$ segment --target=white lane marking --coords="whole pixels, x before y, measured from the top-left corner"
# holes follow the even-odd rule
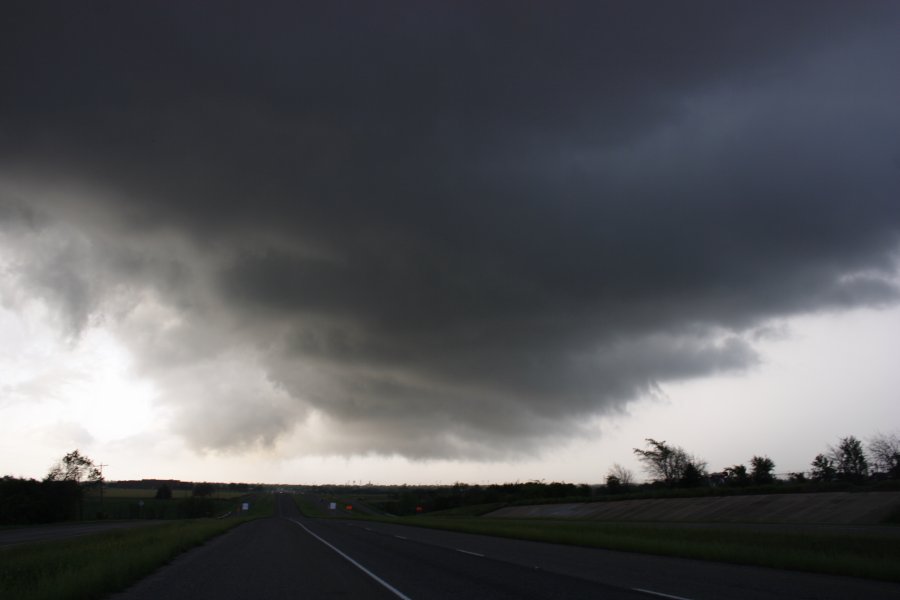
[[[671,595],[663,593],[645,589],[637,588],[632,588],[632,590],[672,600],[692,600],[687,598],[680,596]]]
[[[461,549],[456,549],[457,551],[465,554],[472,555],[478,557],[483,557],[486,555],[478,553]]]
[[[366,527],[365,530],[371,532],[373,531],[373,529]]]
[[[409,539],[403,536],[398,535],[394,535],[394,537],[398,539],[406,540]]]
[[[315,538],[333,550],[373,579],[381,585],[403,600],[411,600],[410,598],[379,577],[345,553],[327,541],[313,532],[301,523],[292,519],[293,522],[298,525]]]

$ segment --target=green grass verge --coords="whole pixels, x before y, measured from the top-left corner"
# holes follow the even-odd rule
[[[161,500],[150,498],[145,499],[129,498],[104,498],[102,504],[99,497],[89,497],[84,499],[82,506],[84,520],[110,519],[114,520],[129,519],[174,519],[185,518],[182,503],[193,499],[189,496],[184,498]],[[203,500],[211,503],[214,516],[218,516],[231,510],[241,502],[237,499],[205,498]]]
[[[154,499],[158,490],[152,488],[132,488],[104,487],[103,494],[105,498]],[[249,493],[230,490],[215,490],[212,495],[213,498],[220,498],[225,499],[238,498],[246,495]],[[193,496],[193,491],[189,489],[173,489],[172,492],[172,499],[178,499],[187,498]],[[93,488],[88,490],[88,495],[92,498],[99,497],[100,493],[98,489]]]
[[[134,490],[116,490],[116,492],[129,492],[124,494],[105,495],[102,502],[98,494],[92,493],[84,498],[81,509],[85,520],[106,519],[176,519],[199,515],[185,514],[184,503],[197,499],[188,494],[164,500],[129,495]],[[212,516],[220,516],[230,511],[234,511],[250,498],[261,498],[271,494],[217,495],[200,499],[210,504],[212,509]]]
[[[900,506],[898,506],[885,517],[882,522],[886,524],[900,525]]]
[[[380,521],[446,530],[519,539],[706,560],[892,581],[900,581],[900,545],[896,536],[833,533],[745,528],[731,528],[727,526],[695,527],[672,524],[614,523],[592,521],[524,519],[520,520],[459,517],[440,518],[419,516]]]
[[[509,505],[503,502],[469,505],[427,513],[429,517],[457,517],[466,516],[473,517],[482,516]]]
[[[315,497],[302,494],[296,494],[292,496],[295,503],[304,516],[312,518],[362,518],[360,515],[343,510],[342,508],[333,512],[329,510],[323,505],[323,501]],[[339,506],[344,507],[343,503],[338,502]],[[333,501],[331,499],[326,499],[325,502]]]
[[[296,494],[292,496],[293,500],[302,514],[307,517],[314,518],[322,518],[327,516],[324,510],[322,510],[318,502],[307,496]]]
[[[23,600],[94,600],[127,588],[182,553],[250,519],[272,515],[274,504],[270,495],[260,495],[251,500],[250,511],[243,518],[187,520],[119,530],[71,539],[12,546],[0,550],[0,598]]]

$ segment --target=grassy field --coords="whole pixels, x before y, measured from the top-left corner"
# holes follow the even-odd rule
[[[346,498],[332,497],[318,497],[302,494],[295,494],[292,497],[302,514],[308,517],[315,518],[333,518],[350,519],[363,518],[386,519],[385,517],[369,512],[364,509],[361,510],[359,504],[352,501]],[[327,508],[328,502],[335,502],[337,506],[336,510],[332,511]],[[349,504],[355,507],[349,512],[343,508]]]
[[[499,502],[493,503],[471,505],[437,511],[428,514],[433,516],[448,517],[468,516],[473,517],[481,516],[499,509],[505,507],[506,503]]]
[[[85,494],[82,508],[84,519],[93,520],[98,518],[115,519],[173,519],[185,517],[178,503],[192,497],[191,490],[173,490],[173,498],[166,500],[155,499],[156,490],[149,489],[106,488],[102,498],[97,490],[91,490]],[[215,493],[209,497],[214,505],[214,515],[224,514],[238,506],[245,494],[237,492],[226,491]]]
[[[151,499],[155,498],[156,490],[147,488],[114,488],[106,487],[103,492],[104,498],[117,499],[123,498],[134,499]],[[246,492],[230,491],[216,491],[212,494],[212,498],[233,499],[247,494]],[[177,499],[191,497],[194,491],[187,489],[176,489],[172,491],[172,498]],[[90,496],[99,498],[99,491],[93,490],[89,491]]]
[[[322,504],[309,496],[301,494],[294,494],[292,497],[295,503],[303,515],[313,518],[317,518],[328,517],[327,510],[322,508]]]
[[[176,521],[156,526],[114,531],[67,540],[13,546],[0,550],[0,598],[22,600],[85,600],[98,599],[125,588],[149,574],[179,554],[253,518],[272,515],[273,501],[271,495],[259,495],[251,499],[251,509],[247,515],[239,518]]]

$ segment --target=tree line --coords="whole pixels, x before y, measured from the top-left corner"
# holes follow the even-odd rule
[[[895,480],[892,490],[900,478],[900,436],[878,434],[865,444],[853,436],[847,436],[814,457],[807,472],[790,473],[780,476],[775,472],[775,460],[764,454],[752,456],[748,464],[733,465],[711,473],[707,462],[679,446],[651,438],[645,440],[645,447],[632,449],[649,477],[649,482],[639,484],[630,470],[616,463],[607,472],[604,484],[596,486],[537,481],[484,485],[457,483],[451,486],[409,486],[376,488],[349,486],[345,488],[329,486],[328,492],[349,494],[378,492],[385,497],[381,500],[363,500],[388,513],[400,515],[482,506],[487,510],[501,505],[552,502],[578,502],[599,500],[628,493],[633,497],[735,493],[764,493],[794,491],[821,491]]]
[[[375,500],[364,498],[365,502],[386,513],[396,515],[408,515],[416,513],[455,509],[466,506],[498,504],[502,505],[518,502],[537,502],[549,500],[582,499],[589,498],[592,494],[591,485],[556,482],[528,481],[510,483],[483,485],[474,485],[458,482],[450,486],[402,486],[392,489],[388,487],[384,498]],[[362,491],[357,488],[346,492],[352,493]]]
[[[684,448],[648,437],[645,448],[634,448],[634,452],[653,484],[669,487],[732,486],[766,485],[776,483],[775,462],[766,455],[754,455],[750,460],[749,470],[745,464],[732,465],[718,472],[708,472],[706,461],[688,453]],[[878,481],[900,479],[900,437],[896,434],[877,434],[866,444],[852,435],[843,438],[814,457],[807,472],[788,473],[787,481],[792,483],[817,482],[827,483],[838,482],[857,484]],[[633,474],[619,465],[614,465],[607,474],[606,486],[615,489],[627,488],[633,485]]]
[[[707,462],[679,446],[651,438],[645,439],[645,447],[632,449],[651,481],[638,485],[631,471],[617,464],[608,470],[604,485],[595,485],[534,481],[484,485],[457,483],[452,486],[384,486],[379,508],[393,514],[410,514],[478,505],[498,505],[552,501],[584,501],[613,494],[653,492],[664,490],[711,488],[725,492],[757,487],[762,493],[774,486],[793,484],[795,489],[817,490],[837,485],[865,485],[875,483],[900,480],[900,436],[877,434],[865,444],[854,436],[844,437],[812,459],[809,471],[776,476],[774,460],[763,454],[752,456],[748,464],[733,465],[716,472],[709,471]],[[0,481],[0,525],[40,523],[82,518],[84,493],[103,484],[102,473],[91,459],[74,450],[55,463],[42,481],[5,476]],[[142,480],[140,488],[156,484],[156,500],[172,499],[174,489],[192,489],[192,497],[181,499],[183,517],[209,516],[213,510],[212,493],[221,488],[244,491],[252,486],[245,484],[220,484],[177,482],[173,480]],[[373,492],[368,488],[349,487],[328,491],[338,493]]]
[[[42,523],[77,519],[81,517],[82,500],[85,487],[99,486],[103,480],[99,469],[89,458],[75,450],[66,455],[51,467],[45,479],[41,481],[4,476],[0,481],[0,524],[17,524]]]
[[[51,466],[46,477],[42,481],[8,476],[0,477],[0,525],[18,525],[87,519],[102,519],[108,516],[102,512],[85,514],[85,494],[93,490],[100,491],[105,484],[100,468],[89,458],[76,449],[66,455]],[[174,480],[142,480],[138,482],[114,482],[113,487],[155,488],[154,500],[173,500],[173,490],[190,490],[190,496],[180,498],[163,511],[160,503],[154,511],[152,506],[145,507],[143,513],[135,505],[135,514],[130,518],[144,517],[166,513],[185,518],[211,517],[218,508],[212,496],[219,489],[235,492],[246,492],[259,489],[259,485],[240,483],[223,484],[182,482]]]

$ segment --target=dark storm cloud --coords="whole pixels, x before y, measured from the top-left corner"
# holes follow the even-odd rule
[[[527,441],[567,435],[592,415],[613,413],[662,382],[746,368],[757,362],[752,332],[782,317],[810,311],[895,303],[900,177],[898,9],[892,3],[597,3],[299,4],[28,3],[8,9],[1,41],[5,93],[0,96],[0,171],[5,219],[27,231],[24,205],[74,233],[82,251],[53,252],[21,232],[14,246],[39,252],[34,260],[18,262],[19,284],[66,308],[77,327],[119,297],[119,316],[144,315],[127,327],[148,371],[168,383],[188,437],[199,430],[202,448],[271,442],[314,411],[337,432],[320,450],[454,456],[514,453]],[[243,349],[263,376],[260,386],[234,386],[241,392],[188,393],[174,363],[216,364],[226,346]],[[137,309],[151,296],[180,323],[152,336],[153,318]]]

